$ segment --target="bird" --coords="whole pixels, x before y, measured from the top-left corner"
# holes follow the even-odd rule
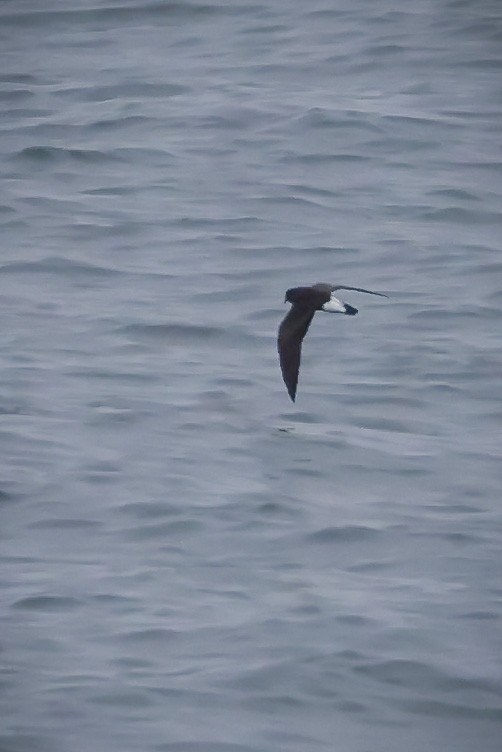
[[[301,356],[302,342],[307,332],[316,311],[331,312],[354,316],[359,310],[337,298],[333,293],[338,290],[350,290],[385,297],[389,297],[385,294],[361,288],[341,285],[332,285],[324,283],[317,283],[310,286],[304,286],[287,289],[284,301],[293,305],[279,326],[277,342],[281,371],[290,399],[295,402]]]

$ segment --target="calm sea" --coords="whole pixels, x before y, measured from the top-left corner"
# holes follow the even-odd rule
[[[0,9],[0,751],[15,752],[498,752],[502,733],[502,313],[502,4],[497,0],[268,0],[2,0]],[[290,403],[277,364],[276,335],[286,288],[321,280],[387,292],[389,300],[347,292],[343,298],[361,311],[356,318],[318,314],[305,341],[297,402]]]

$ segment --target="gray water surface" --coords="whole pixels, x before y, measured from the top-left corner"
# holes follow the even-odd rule
[[[502,237],[502,9],[499,2],[356,0],[175,2],[124,0],[3,1],[0,8],[0,231],[0,618],[0,752],[329,752],[422,752],[428,750],[499,752],[502,729],[501,447]],[[356,318],[317,314],[305,342],[297,402],[291,405],[279,373],[275,340],[286,288],[321,281],[368,287],[391,295],[388,300],[346,292],[343,297],[361,311]]]

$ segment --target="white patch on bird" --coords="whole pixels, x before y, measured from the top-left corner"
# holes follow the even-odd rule
[[[332,294],[331,295],[330,300],[322,306],[322,310],[326,312],[334,312],[345,313],[346,308],[344,303]]]

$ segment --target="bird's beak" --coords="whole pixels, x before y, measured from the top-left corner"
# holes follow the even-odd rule
[[[287,300],[287,296],[285,296],[284,303],[285,303],[289,302]]]

